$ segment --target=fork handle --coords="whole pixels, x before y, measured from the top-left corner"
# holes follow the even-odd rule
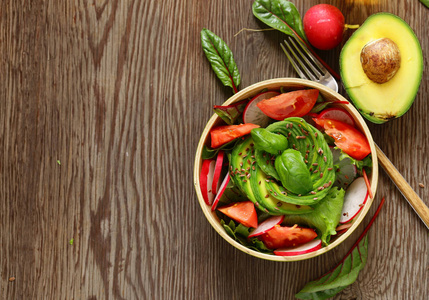
[[[375,144],[377,156],[379,162],[382,167],[408,202],[426,226],[429,230],[429,209],[423,201],[403,177],[392,163],[380,148]]]

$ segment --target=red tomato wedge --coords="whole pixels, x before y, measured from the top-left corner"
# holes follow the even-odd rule
[[[245,201],[243,202],[238,202],[234,203],[218,208],[218,210],[227,216],[236,221],[247,227],[257,228],[258,226],[257,214],[254,205],[251,201]]]
[[[249,134],[251,130],[255,128],[259,128],[261,126],[250,123],[235,125],[229,125],[219,126],[214,128],[210,131],[211,139],[211,147],[216,148],[233,140],[239,137]]]
[[[289,227],[277,225],[270,230],[259,238],[263,241],[267,248],[272,249],[277,249],[287,247],[294,247],[308,242],[312,240],[318,236],[314,229],[306,228],[299,227],[298,225],[294,225],[293,227]]]
[[[269,99],[261,100],[257,105],[262,112],[271,118],[277,120],[283,120],[289,117],[301,117],[309,113],[315,104],[317,100],[319,94],[319,90],[315,89],[308,90],[301,90],[284,93]]]
[[[361,160],[367,156],[371,151],[370,146],[366,138],[359,130],[352,126],[343,122],[331,119],[312,118],[319,126],[324,128],[326,134],[332,137],[335,141],[335,145],[337,146],[346,153],[357,160]]]

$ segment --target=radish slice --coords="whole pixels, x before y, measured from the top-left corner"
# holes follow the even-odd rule
[[[311,241],[301,245],[295,247],[291,247],[279,249],[274,250],[274,254],[278,255],[279,256],[290,256],[301,255],[307,253],[308,253],[321,249],[322,245],[322,243],[321,239],[315,239]]]
[[[222,182],[214,199],[211,209],[213,211],[215,210],[219,202],[219,201],[223,194],[230,180],[230,177],[229,172],[228,172]]]
[[[355,126],[355,123],[353,117],[345,110],[340,108],[334,107],[333,108],[329,108],[324,110],[320,113],[318,117],[321,118],[328,119],[332,119],[340,121],[346,123],[350,125]]]
[[[339,158],[342,152],[339,148],[330,147],[333,155],[333,164],[339,168],[336,171],[336,180],[334,185],[346,189],[353,182],[357,175],[357,167],[352,162],[349,157],[343,158],[341,161]]]
[[[212,190],[214,194],[217,194],[219,188],[221,183],[220,181],[220,177],[222,170],[224,158],[224,151],[220,150],[218,153],[216,160],[215,168],[213,178],[212,186]]]
[[[204,200],[207,205],[211,205],[213,201],[215,195],[212,190],[212,186],[215,167],[216,161],[214,160],[208,159],[203,161],[202,165],[202,169],[200,175],[200,185],[203,197]]]
[[[262,127],[266,127],[271,119],[266,115],[258,108],[256,104],[265,99],[269,99],[276,96],[280,94],[280,93],[273,91],[268,91],[257,95],[249,101],[244,110],[243,115],[243,119],[244,123],[250,123],[258,125]]]
[[[340,221],[341,224],[347,223],[351,221],[362,209],[367,200],[368,196],[368,190],[363,177],[358,177],[348,188],[345,193],[343,209],[341,214]]]
[[[272,229],[273,227],[282,223],[284,219],[284,215],[279,215],[281,216],[274,216],[267,219],[258,226],[248,237],[249,238],[255,237],[265,233]]]

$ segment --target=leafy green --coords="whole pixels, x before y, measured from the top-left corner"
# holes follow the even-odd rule
[[[345,159],[349,159],[351,162],[351,163],[355,165],[359,174],[362,174],[362,171],[364,168],[367,173],[371,171],[372,167],[372,156],[370,155],[366,156],[363,160],[357,160],[353,158],[347,154],[342,151],[339,157],[340,162],[341,161]]]
[[[424,5],[429,8],[429,0],[420,0],[420,2]]]
[[[272,255],[272,250],[268,249],[263,242],[256,238],[252,238],[248,239],[249,231],[251,229],[245,226],[240,223],[238,225],[231,219],[227,225],[225,220],[221,219],[220,223],[224,228],[228,235],[240,244],[258,252],[267,253],[271,253]]]
[[[319,279],[306,284],[302,290],[295,295],[296,298],[301,299],[327,299],[332,297],[353,283],[354,283],[357,278],[359,273],[364,267],[367,261],[368,242],[368,238],[366,235],[356,246],[351,253],[347,255],[339,265]]]
[[[264,23],[271,27],[276,29],[288,35],[293,36],[298,36],[304,40],[307,41],[305,34],[301,17],[299,13],[294,4],[288,1],[284,0],[257,0],[253,3],[252,8],[254,16]]]
[[[241,78],[236,64],[233,57],[233,54],[230,49],[227,45],[223,40],[208,29],[203,28],[201,32],[201,41],[204,52],[218,78],[219,78],[224,85],[233,88],[235,94],[238,90],[237,88],[240,83]]]
[[[326,196],[319,202],[313,206],[314,210],[310,213],[299,215],[289,215],[285,216],[284,223],[291,225],[297,224],[311,227],[316,229],[320,236],[324,245],[327,245],[330,239],[330,236],[336,234],[335,228],[337,227],[340,218],[344,200],[345,191],[337,187],[332,187]]]
[[[221,149],[222,150],[226,151],[230,151],[234,148],[235,144],[241,139],[235,139],[217,148],[212,148],[206,145],[205,144],[202,150],[202,159],[211,159],[215,157]]]
[[[248,102],[248,100],[246,99],[226,106],[221,106],[215,105],[213,108],[217,115],[224,121],[229,125],[231,125],[235,124],[237,120],[241,117],[244,110]]]

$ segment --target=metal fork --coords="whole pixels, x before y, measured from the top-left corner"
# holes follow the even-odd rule
[[[294,68],[301,78],[317,82],[322,84],[338,92],[338,85],[335,79],[313,54],[309,51],[305,44],[297,38],[288,36],[284,41],[285,46],[281,43],[280,45]],[[375,142],[374,142],[379,163],[414,210],[429,230],[429,209],[426,205],[404,178]]]
[[[287,48],[287,50],[283,44],[280,45],[291,63],[301,78],[311,80],[322,84],[332,89],[336,92],[338,92],[338,85],[335,79],[329,72],[320,62],[308,49],[303,42],[296,38],[288,36],[284,41]]]

